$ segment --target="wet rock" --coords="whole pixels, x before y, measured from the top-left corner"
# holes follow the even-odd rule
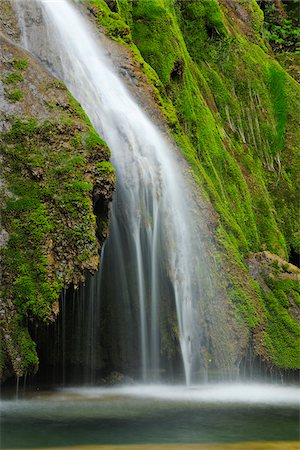
[[[128,384],[126,385],[135,383],[134,382],[133,379],[119,372],[115,371],[113,371],[106,377],[101,380],[101,384],[104,384],[110,386]]]

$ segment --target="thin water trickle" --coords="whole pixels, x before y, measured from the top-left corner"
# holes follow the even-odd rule
[[[124,334],[120,339],[119,347],[123,353],[138,339],[140,374],[144,381],[159,379],[162,368],[163,353],[171,352],[168,348],[170,335],[181,351],[186,383],[189,384],[195,373],[205,366],[204,355],[210,352],[209,341],[201,324],[206,311],[205,300],[210,295],[211,305],[215,304],[209,267],[195,219],[191,213],[186,182],[182,175],[178,156],[163,135],[138,106],[112,68],[88,23],[68,0],[50,1],[39,0],[30,2],[19,0],[16,6],[21,25],[24,46],[31,51],[61,79],[84,108],[96,129],[109,145],[112,153],[112,162],[116,169],[117,185],[111,208],[110,236],[104,249],[102,269],[105,273],[104,280],[96,291],[92,286],[87,287],[84,295],[89,295],[90,314],[94,323],[87,332],[90,343],[89,359],[94,359],[92,339],[100,339],[93,325],[102,318],[94,316],[93,305],[106,297],[114,309],[119,321],[128,321]],[[166,305],[170,303],[177,314],[177,324],[172,323]],[[223,356],[224,364],[230,364],[230,355]]]
[[[19,397],[19,389],[20,379],[17,375],[16,380],[16,391],[15,398],[18,399]]]

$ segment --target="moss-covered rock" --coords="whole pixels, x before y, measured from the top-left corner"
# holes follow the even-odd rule
[[[0,66],[1,70],[0,91],[1,112],[0,117],[1,191],[1,237],[1,303],[0,310],[1,334],[0,379],[12,374],[20,376],[27,372],[35,372],[38,362],[35,346],[27,330],[28,321],[53,321],[58,313],[58,302],[62,289],[71,284],[77,285],[84,280],[87,272],[95,272],[99,263],[99,244],[106,236],[108,224],[108,206],[114,186],[114,171],[109,162],[109,151],[106,145],[95,132],[84,112],[68,92],[63,84],[51,76],[28,54],[21,50],[4,37],[0,35]],[[101,229],[96,237],[96,207],[101,210]]]
[[[230,305],[226,313],[231,312],[241,337],[242,344],[234,342],[236,362],[244,357],[247,339],[251,344],[255,354],[270,366],[292,369],[299,367],[299,354],[297,344],[299,329],[299,292],[295,276],[286,260],[299,249],[298,207],[299,141],[299,86],[289,74],[298,77],[297,54],[292,47],[290,54],[278,54],[276,60],[269,44],[263,13],[255,0],[82,0],[91,17],[108,36],[123,45],[127,71],[135,81],[135,86],[145,91],[160,110],[154,118],[169,125],[169,133],[180,147],[191,168],[195,180],[206,200],[216,212],[211,228],[214,238],[216,268],[224,275],[219,277],[220,291]],[[114,178],[107,160],[107,149],[94,133],[88,121],[62,85],[48,75],[27,55],[5,42],[8,55],[2,62],[4,67],[1,88],[3,102],[2,139],[5,201],[4,220],[5,228],[0,235],[6,262],[11,270],[4,272],[5,291],[0,313],[5,344],[0,353],[0,366],[18,374],[37,366],[35,348],[26,331],[26,321],[34,317],[50,321],[58,311],[55,299],[64,284],[81,281],[85,270],[93,270],[97,264],[96,221],[91,207],[93,198],[98,218],[99,237],[104,239],[106,232],[106,208]],[[8,2],[3,0],[0,27],[13,37],[17,36],[13,18],[9,16]],[[77,222],[82,213],[89,220]]]
[[[294,369],[299,368],[300,343],[299,335],[300,336],[299,324],[300,316],[300,269],[277,256],[266,251],[250,255],[247,260],[251,275],[258,284],[260,288],[262,302],[262,306],[266,319],[265,327],[263,330],[262,338],[264,339],[268,354],[272,363],[276,367]]]
[[[117,0],[112,3],[104,0],[87,0],[88,4],[98,24],[108,35],[128,48],[134,65],[144,72],[152,88],[153,96],[165,117],[172,134],[191,166],[196,181],[218,215],[218,225],[215,235],[220,250],[216,257],[227,274],[227,295],[236,312],[236,320],[246,324],[252,336],[255,352],[265,361],[278,367],[296,368],[300,366],[296,350],[288,352],[288,348],[294,349],[299,325],[291,316],[291,310],[286,310],[286,321],[293,321],[292,331],[285,332],[279,309],[275,307],[278,321],[266,307],[265,293],[252,277],[243,260],[253,253],[267,250],[287,260],[290,254],[299,248],[298,214],[299,132],[299,86],[275,59],[264,32],[264,15],[256,1],[206,0],[137,0],[133,1]],[[278,286],[269,285],[275,303],[278,296]],[[276,330],[283,336],[280,344],[276,344]],[[121,33],[126,28],[126,37]]]

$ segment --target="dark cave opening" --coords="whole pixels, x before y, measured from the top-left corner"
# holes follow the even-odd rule
[[[112,282],[110,267],[104,267],[104,275],[106,279],[102,286],[105,292],[100,294],[101,273],[97,272],[94,276],[88,275],[85,284],[76,289],[72,286],[63,292],[59,302],[59,313],[55,322],[51,323],[31,323],[29,327],[30,334],[37,345],[37,351],[39,358],[39,369],[36,375],[28,378],[29,384],[44,387],[72,385],[109,385],[141,381],[141,346],[138,321],[139,313],[134,300],[129,310],[122,303],[121,296],[116,294],[120,288]],[[183,369],[179,343],[171,339],[168,320],[164,315],[162,322],[164,337],[164,346],[167,338],[172,347],[166,350],[166,354],[161,356],[161,364],[159,377],[161,381],[183,382]],[[169,308],[172,308],[171,299],[173,295],[168,295]]]
[[[300,250],[297,251],[293,248],[291,248],[289,258],[289,262],[294,265],[300,268]]]

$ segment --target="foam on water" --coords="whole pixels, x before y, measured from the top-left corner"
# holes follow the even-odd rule
[[[290,386],[250,383],[248,384],[213,384],[197,385],[189,387],[182,386],[160,385],[138,385],[107,388],[68,388],[61,391],[65,393],[76,394],[83,397],[92,398],[100,398],[113,395],[118,396],[129,396],[133,398],[149,398],[180,402],[215,403],[238,403],[257,404],[280,405],[299,405],[300,401],[300,389],[294,386]]]
[[[91,400],[108,401],[113,404],[127,399],[134,400],[157,400],[165,403],[174,402],[178,403],[209,404],[237,404],[281,406],[291,407],[300,406],[300,388],[293,386],[251,383],[247,384],[237,383],[231,383],[225,384],[210,384],[196,385],[189,387],[181,385],[136,385],[112,387],[73,387],[58,389],[56,391],[46,392],[31,393],[33,399],[27,400],[1,400],[0,405],[1,411],[13,408],[23,407],[27,404],[28,407],[37,408],[38,404],[46,404],[51,410],[51,403],[55,404],[58,402],[74,402],[78,401],[82,402]]]

